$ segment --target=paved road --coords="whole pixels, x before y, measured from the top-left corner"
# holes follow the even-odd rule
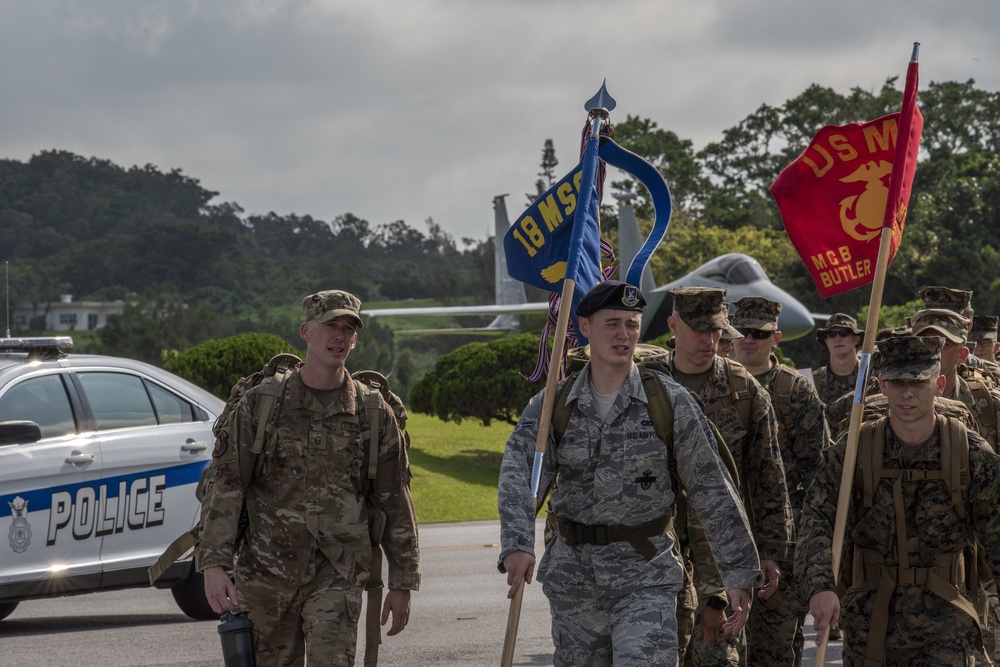
[[[222,663],[215,622],[192,622],[178,611],[168,591],[144,589],[36,601],[22,603],[11,617],[0,623],[0,667],[134,667],[139,666],[216,667]],[[400,665],[470,667],[499,665],[508,610],[505,577],[496,572],[498,522],[474,522],[457,524],[437,524],[421,527],[423,589],[414,595],[411,625],[400,635],[383,641],[380,664],[387,667]],[[547,605],[537,583],[526,589],[513,665],[524,667],[552,665]],[[813,665],[816,649],[808,627],[805,665]],[[840,645],[833,643],[826,664],[840,665]]]

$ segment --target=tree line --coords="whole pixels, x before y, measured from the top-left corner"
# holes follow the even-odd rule
[[[327,221],[300,214],[247,215],[236,202],[213,203],[216,194],[179,170],[162,171],[154,165],[125,168],[103,160],[50,149],[25,161],[0,160],[0,257],[9,260],[11,299],[42,309],[62,293],[99,300],[126,299],[126,313],[100,334],[104,351],[161,362],[163,350],[181,350],[208,339],[252,331],[275,333],[297,345],[297,299],[316,289],[315,276],[373,300],[428,297],[446,304],[465,296],[484,303],[493,296],[493,239],[456,241],[430,219],[420,230],[401,220],[377,226],[349,212]],[[856,88],[844,94],[816,84],[779,106],[763,105],[702,149],[651,119],[630,116],[615,125],[614,140],[649,160],[665,177],[673,195],[674,215],[666,238],[650,262],[658,283],[665,282],[724,252],[746,252],[759,260],[772,279],[815,311],[859,313],[868,302],[867,289],[820,301],[805,268],[788,241],[767,188],[782,169],[799,154],[822,125],[867,121],[899,110],[902,92],[894,77],[875,92]],[[912,302],[920,288],[932,283],[974,290],[973,304],[979,314],[1000,314],[1000,93],[980,89],[971,81],[929,83],[918,100],[925,120],[920,156],[902,245],[889,271],[883,302],[889,307]],[[390,332],[377,324],[366,329],[359,357],[382,370],[411,363],[397,356],[430,353],[415,343],[397,351]],[[611,179],[611,194],[634,193],[641,224],[650,225],[651,209],[645,193],[628,179]],[[546,141],[535,191],[557,178],[555,147]],[[602,228],[614,242],[617,212],[609,205],[602,209]]]

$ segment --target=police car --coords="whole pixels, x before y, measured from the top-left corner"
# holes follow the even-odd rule
[[[196,524],[200,509],[194,490],[203,470],[209,465],[213,446],[212,425],[225,404],[219,398],[170,373],[141,362],[108,356],[67,355],[71,337],[0,339],[0,620],[12,613],[21,600],[149,585],[147,570],[171,542]],[[204,597],[202,579],[189,559],[173,565],[156,585],[170,588],[181,611],[195,619],[217,619]]]

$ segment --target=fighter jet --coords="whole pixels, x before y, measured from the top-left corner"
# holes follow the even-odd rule
[[[778,321],[784,340],[792,340],[806,335],[813,329],[814,317],[802,303],[773,283],[756,260],[745,254],[729,253],[710,260],[689,273],[663,286],[656,286],[648,265],[643,273],[640,286],[647,300],[640,339],[650,340],[667,332],[667,318],[673,309],[669,291],[679,287],[697,286],[720,287],[727,290],[726,302],[733,303],[745,296],[759,296],[781,303],[783,308]],[[433,330],[440,334],[448,331],[499,333],[519,329],[519,314],[548,312],[548,302],[527,302],[523,284],[508,275],[501,241],[510,226],[502,194],[494,198],[496,242],[495,247],[495,303],[480,306],[395,308],[362,310],[362,314],[373,317],[419,315],[474,315],[493,314],[497,316],[485,329]],[[619,256],[622,266],[627,267],[643,243],[630,198],[621,198],[619,204]]]

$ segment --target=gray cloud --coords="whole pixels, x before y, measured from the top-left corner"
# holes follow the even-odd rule
[[[990,0],[965,1],[960,9],[928,0],[875,3],[849,0],[831,6],[779,0],[757,2],[632,0],[618,2],[425,0],[414,1],[198,0],[146,3],[129,0],[38,0],[0,4],[0,105],[2,157],[25,160],[38,151],[55,148],[110,159],[124,166],[152,164],[164,169],[177,168],[252,213],[295,213],[327,220],[350,211],[379,225],[400,218],[419,228],[429,216],[457,237],[484,238],[492,228],[492,196],[509,192],[508,209],[516,216],[536,177],[544,139],[553,138],[562,171],[575,163],[586,101],[605,78],[619,105],[612,117],[645,116],[701,147],[764,103],[779,105],[815,82],[843,91],[855,86],[876,90],[887,77],[903,76],[912,40],[921,40],[922,82],[975,79],[982,88],[998,90],[1000,4]]]

